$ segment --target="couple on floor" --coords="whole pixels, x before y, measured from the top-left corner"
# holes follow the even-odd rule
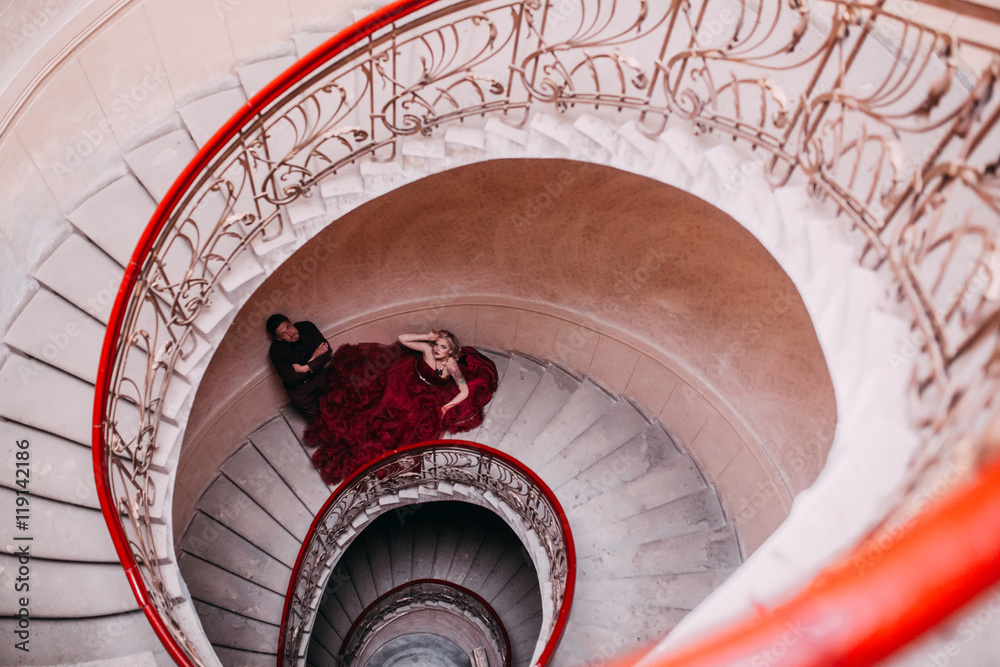
[[[496,391],[498,376],[494,362],[472,347],[461,347],[456,337],[446,330],[400,335],[397,343],[386,345],[367,343],[340,346],[334,354],[318,328],[308,321],[294,323],[278,313],[267,320],[267,330],[273,338],[269,355],[292,401],[312,420],[304,435],[307,444],[317,448],[311,457],[326,483],[331,484],[346,477],[383,452],[408,444],[439,438],[444,432],[457,433],[471,430],[482,424],[484,408]]]

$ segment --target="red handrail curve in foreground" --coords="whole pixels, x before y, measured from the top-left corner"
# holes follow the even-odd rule
[[[530,468],[508,454],[494,448],[470,441],[450,439],[442,439],[413,444],[385,452],[341,482],[317,513],[304,539],[292,571],[281,620],[278,649],[278,667],[282,667],[282,657],[284,653],[284,641],[291,602],[309,541],[329,507],[348,485],[385,460],[408,452],[421,451],[441,446],[450,447],[464,447],[496,458],[517,469],[534,484],[551,505],[559,519],[566,547],[567,573],[562,605],[557,614],[551,635],[536,664],[544,666],[554,653],[564,631],[568,620],[575,586],[576,564],[575,547],[567,516],[550,487]]]
[[[907,526],[886,550],[873,551],[880,539],[874,534],[825,569],[798,595],[772,610],[762,610],[754,616],[686,646],[669,655],[643,662],[643,667],[698,667],[783,665],[790,667],[871,666],[950,616],[989,587],[1000,581],[1000,461],[996,461],[974,478],[924,511],[912,525]],[[867,555],[881,553],[875,564]]]
[[[244,104],[230,119],[199,151],[178,177],[160,203],[140,239],[127,266],[109,317],[96,379],[92,430],[93,458],[96,490],[103,515],[113,543],[137,602],[172,659],[183,667],[194,667],[181,648],[176,644],[150,600],[131,550],[112,495],[103,453],[107,445],[104,439],[105,410],[110,392],[110,377],[125,315],[140,272],[151,252],[157,238],[188,189],[219,153],[240,133],[240,129],[282,94],[329,60],[389,24],[439,0],[400,0],[384,7],[340,32],[297,62]]]
[[[357,631],[360,624],[380,602],[404,589],[424,584],[435,584],[451,588],[474,600],[483,607],[497,623],[504,639],[505,649],[507,660],[503,667],[510,667],[510,660],[511,648],[509,636],[506,629],[500,621],[499,616],[488,602],[476,593],[462,586],[446,580],[429,578],[424,578],[411,581],[397,586],[380,596],[365,608],[352,624],[345,635],[338,653],[338,659],[342,659],[349,641]]]
[[[977,478],[916,518],[902,537],[887,548],[866,573],[857,572],[850,557],[840,560],[817,575],[812,584],[790,602],[723,631],[674,654],[647,662],[662,667],[701,667],[740,664],[773,647],[785,645],[790,623],[814,629],[770,664],[763,658],[761,664],[806,665],[844,665],[867,664],[891,653],[954,612],[1000,578],[1000,463],[980,473]],[[193,665],[170,635],[149,599],[115,507],[104,459],[104,425],[111,370],[131,292],[158,236],[190,185],[251,119],[282,94],[334,56],[395,21],[442,0],[398,0],[332,37],[249,100],[201,149],[167,192],[135,248],[112,308],[97,373],[92,432],[95,479],[102,512],[133,593],[159,639],[178,665]],[[852,553],[865,555],[875,545],[874,537],[860,543]]]

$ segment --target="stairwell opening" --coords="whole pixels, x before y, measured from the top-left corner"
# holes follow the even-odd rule
[[[503,664],[501,657],[509,651],[512,667],[528,665],[539,637],[542,621],[542,601],[537,572],[526,547],[503,519],[485,508],[465,502],[439,500],[401,507],[380,516],[357,535],[336,566],[322,597],[307,656],[308,661],[316,666],[339,665],[358,667],[393,664],[404,656],[419,657],[421,664],[459,664],[448,645],[458,648],[466,663],[471,665],[478,648],[484,650],[490,666]],[[474,596],[497,621],[504,641],[497,640],[475,622]],[[379,604],[388,599],[393,605]],[[424,589],[413,590],[423,582]]]

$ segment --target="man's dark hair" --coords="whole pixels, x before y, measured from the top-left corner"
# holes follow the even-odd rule
[[[274,314],[267,319],[266,324],[266,328],[269,334],[274,337],[277,329],[282,323],[290,321],[288,317],[282,314]]]

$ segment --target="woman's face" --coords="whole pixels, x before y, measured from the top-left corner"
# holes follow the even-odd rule
[[[432,353],[435,359],[443,359],[449,356],[451,349],[448,339],[439,336],[432,344]]]

